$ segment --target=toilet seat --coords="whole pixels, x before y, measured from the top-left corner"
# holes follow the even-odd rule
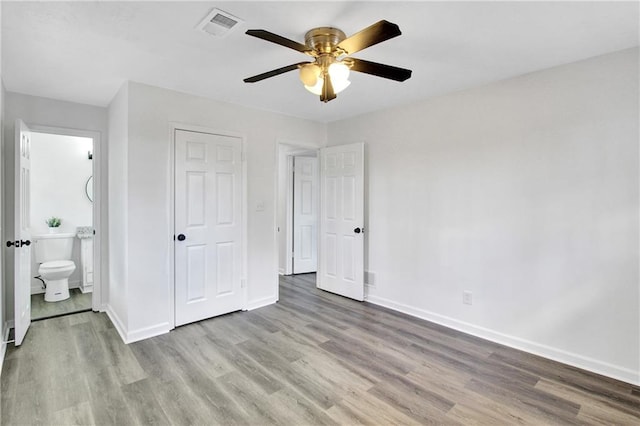
[[[41,264],[39,269],[42,271],[43,270],[48,271],[46,270],[50,270],[61,269],[71,267],[75,267],[75,265],[73,261],[69,260],[60,260],[56,261],[52,261],[46,262]]]

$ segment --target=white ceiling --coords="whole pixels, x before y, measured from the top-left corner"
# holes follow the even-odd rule
[[[10,2],[2,1],[2,76],[7,90],[22,93],[101,106],[107,106],[125,80],[131,80],[238,104],[326,122],[387,108],[638,45],[638,2],[632,2],[301,2]],[[413,69],[413,78],[401,83],[352,72],[350,87],[326,105],[302,88],[295,71],[253,84],[243,83],[242,78],[309,59],[298,52],[245,35],[246,29],[264,29],[303,43],[305,31],[318,26],[335,26],[350,35],[383,18],[399,25],[404,35],[357,53],[354,57]],[[215,6],[244,20],[244,24],[225,38],[215,38],[193,29]]]

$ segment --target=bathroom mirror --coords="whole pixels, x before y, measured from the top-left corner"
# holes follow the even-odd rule
[[[85,191],[87,197],[92,203],[93,201],[93,176],[90,176],[86,182]]]

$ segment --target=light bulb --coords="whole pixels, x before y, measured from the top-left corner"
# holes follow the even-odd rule
[[[321,95],[324,82],[324,80],[321,75],[317,79],[316,84],[312,85],[305,85],[304,87],[309,91],[314,94],[319,96]]]
[[[329,66],[328,70],[335,93],[339,93],[345,89],[350,85],[350,81],[348,79],[350,71],[348,66],[342,62],[337,61],[333,63]]]
[[[350,81],[348,80],[344,80],[336,82],[334,82],[333,77],[331,77],[332,85],[333,83],[334,93],[336,93],[337,94],[341,92],[345,89],[350,85]]]
[[[317,80],[317,82],[314,86],[306,85],[304,86],[307,90],[316,95],[321,95],[324,82],[324,80],[321,75]],[[350,81],[347,80],[335,82],[331,76],[331,80],[333,87],[335,95],[336,94],[340,93],[350,85]]]
[[[320,67],[314,64],[306,64],[300,68],[300,79],[305,86],[315,86],[318,82],[321,71]]]
[[[334,85],[342,85],[343,82],[348,81],[349,74],[350,70],[348,66],[342,62],[336,61],[329,66],[328,70],[330,77],[331,75],[331,80]]]
[[[317,65],[313,64],[300,67],[300,78],[307,90],[316,95],[321,95],[324,83],[324,79],[320,69]],[[349,86],[350,82],[348,79],[350,71],[349,67],[342,62],[337,61],[333,63],[328,67],[328,71],[334,91],[334,93],[338,94]]]

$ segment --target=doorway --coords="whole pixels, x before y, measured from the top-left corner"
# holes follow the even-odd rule
[[[295,208],[295,197],[304,198],[295,187],[299,170],[295,165],[298,158],[304,154],[316,157],[317,183],[315,205],[309,201],[304,209],[309,211],[313,210],[315,235],[306,239],[315,242],[313,247],[316,251],[315,271],[303,270],[299,271],[309,273],[319,289],[334,293],[360,301],[364,299],[364,142],[319,148],[281,142],[278,147],[277,206],[278,275],[284,276],[297,273],[294,267],[298,247],[304,251],[304,244],[298,244],[304,237],[295,237],[295,219],[301,212]],[[306,160],[300,162],[308,168],[304,175],[310,175],[312,168]],[[302,224],[307,225],[303,218]],[[308,196],[307,200],[314,199]],[[309,187],[313,185],[306,182]]]
[[[78,136],[49,131],[39,130],[32,126],[30,151],[29,226],[32,239],[32,251],[30,272],[31,320],[38,320],[91,310],[93,306],[94,283],[96,258],[94,260],[94,202],[95,198],[94,183],[94,138],[89,136]],[[42,268],[43,262],[53,260],[58,261],[70,261],[69,273],[62,297],[53,296],[52,282]],[[68,247],[68,255],[61,254],[46,248],[53,247]]]
[[[318,181],[319,177],[318,160],[318,149],[296,144],[280,143],[278,151],[278,178],[277,227],[278,237],[279,275],[287,275],[307,273],[313,273],[317,272],[318,245],[317,241],[318,231],[319,193]]]

